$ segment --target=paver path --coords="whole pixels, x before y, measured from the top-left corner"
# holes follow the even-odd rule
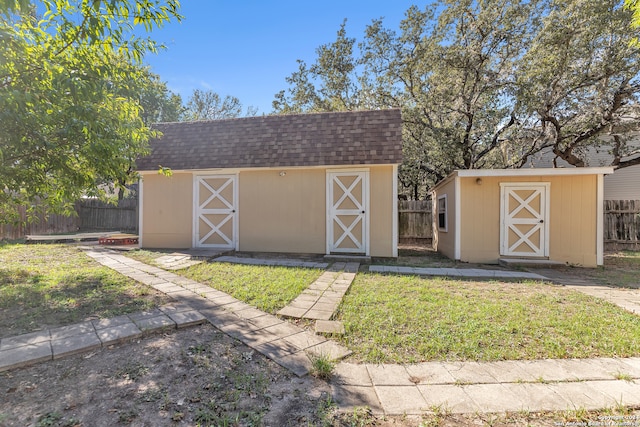
[[[288,305],[279,311],[278,315],[295,318],[300,318],[316,320],[329,320],[337,310],[343,297],[349,288],[355,277],[359,267],[359,263],[355,262],[336,262]]]
[[[215,262],[224,262],[251,265],[278,266],[325,269],[329,264],[325,262],[321,262],[287,259],[272,259],[252,258],[232,256],[221,256],[211,260]]]
[[[621,288],[617,287],[599,285],[585,279],[573,277],[556,270],[550,269],[546,270],[539,270],[555,282],[563,285],[567,288],[592,296],[603,299],[617,305],[626,310],[636,314],[640,314],[640,289]]]
[[[370,272],[406,274],[434,276],[455,277],[484,278],[496,278],[519,279],[544,280],[550,280],[542,275],[534,273],[521,271],[515,271],[495,270],[472,268],[432,268],[404,266],[386,265],[372,265],[368,267]]]
[[[222,292],[200,283],[153,266],[134,260],[110,250],[98,249],[90,249],[85,252],[97,261],[133,279],[144,283],[197,310],[214,326],[300,376],[308,374],[311,364],[309,355],[323,355],[335,359],[341,359],[352,352],[332,341],[257,309]]]
[[[176,303],[165,305],[152,310],[124,315],[112,318],[89,321],[0,339],[0,371],[11,369],[92,350],[100,347],[104,347],[139,337],[145,333],[153,332],[159,330],[180,328],[202,323],[206,321],[204,316],[186,304]]]
[[[332,381],[332,393],[337,404],[344,410],[350,410],[362,406],[369,406],[374,413],[392,415],[412,414],[419,415],[436,407],[454,413],[499,412],[528,410],[533,411],[551,411],[611,408],[621,404],[635,406],[640,404],[640,358],[615,359],[611,358],[519,361],[506,361],[486,363],[470,362],[434,362],[411,365],[383,365],[339,363]],[[635,380],[629,381],[618,379],[624,375]]]
[[[333,399],[342,410],[350,410],[357,406],[369,406],[375,414],[420,414],[436,407],[456,413],[497,412],[528,410],[535,411],[578,409],[598,409],[620,405],[640,406],[640,358],[577,359],[493,362],[489,363],[467,362],[433,362],[410,365],[386,365],[339,363],[331,380]],[[309,354],[325,354],[339,359],[350,352],[343,347],[241,302],[224,293],[161,269],[138,262],[109,250],[94,249],[87,252],[89,256],[123,274],[149,285],[175,298],[177,302],[153,311],[58,328],[0,340],[0,370],[6,369],[8,358],[13,357],[13,362],[33,363],[105,345],[138,335],[145,330],[166,326],[173,327],[207,320],[222,331],[239,340],[300,376],[307,374],[310,367]],[[55,349],[58,341],[65,344],[57,354]],[[616,293],[616,299],[632,294]],[[625,291],[605,288],[601,292]]]

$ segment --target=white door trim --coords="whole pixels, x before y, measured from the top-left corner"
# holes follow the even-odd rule
[[[338,169],[336,170],[327,170],[326,175],[326,207],[327,217],[326,254],[335,253],[362,254],[369,256],[370,252],[369,223],[369,169]],[[357,240],[351,232],[358,224],[360,223],[362,239],[357,248],[340,248],[339,246],[347,236],[355,243]],[[348,188],[335,178],[342,176],[357,176],[356,180]],[[348,197],[356,206],[356,208],[347,210],[336,209],[335,207],[343,202]],[[339,200],[333,204],[333,185],[335,181],[341,189],[343,193]],[[359,218],[355,220],[350,224],[344,224],[339,217],[341,215],[355,215]],[[341,236],[334,243],[334,221],[338,223],[343,232]],[[357,195],[353,195],[351,192],[358,183],[361,182],[362,200],[358,201]]]
[[[225,174],[194,175],[193,182],[194,205],[193,208],[193,231],[192,246],[195,248],[207,248],[230,249],[237,250],[238,242],[238,174],[230,174]],[[225,214],[228,216],[217,224],[213,224],[205,217],[200,216],[206,214]],[[205,180],[214,178],[229,179],[220,188],[216,189],[212,188]],[[212,209],[201,208],[217,197],[227,207]],[[208,188],[211,194],[203,203],[199,203],[199,195],[201,184]],[[217,233],[227,244],[211,244],[203,243],[212,235]],[[230,185],[233,185],[232,194],[233,201],[226,200],[222,195],[218,194]],[[219,229],[230,221],[232,221],[232,236],[228,236],[221,232]],[[200,218],[210,227],[210,231],[203,237],[200,236]]]
[[[392,184],[392,220],[393,218],[392,227],[392,257],[398,257],[399,231],[398,226],[399,228],[398,220],[399,222],[398,203],[398,165],[393,165],[392,173],[393,177]]]
[[[604,175],[600,174],[597,177],[596,214],[596,264],[599,266],[604,265],[604,189]]]
[[[549,229],[550,207],[550,182],[524,182],[510,183],[500,183],[501,194],[500,199],[500,256],[549,257]],[[535,191],[527,198],[523,199],[511,191],[511,189]],[[519,240],[509,247],[508,237],[510,228],[519,236]],[[534,218],[517,219],[512,217],[524,209],[528,211]],[[515,224],[535,225],[526,233],[521,233],[517,228],[511,227]],[[508,199],[512,196],[519,201],[519,206],[510,213]],[[528,239],[538,230],[540,231],[540,241],[538,247],[534,248],[535,244]],[[528,204],[540,193],[540,212]],[[521,243],[527,244],[532,250],[531,252],[515,251]]]

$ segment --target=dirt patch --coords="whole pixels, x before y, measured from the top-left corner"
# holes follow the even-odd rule
[[[267,425],[281,426],[315,424],[325,415],[330,389],[326,383],[310,377],[299,378],[208,324],[162,335],[157,335],[118,346],[0,374],[0,426],[97,426],[124,425],[141,426],[182,425]]]
[[[618,413],[626,417],[637,416],[638,412],[625,407],[618,411],[594,413],[583,411],[539,414],[535,413],[454,415],[447,413],[445,408],[431,408],[422,416],[374,417],[366,407],[339,414],[330,396],[330,386],[325,382],[309,377],[299,378],[208,324],[196,327],[148,337],[121,345],[0,374],[0,426],[73,427],[108,426],[316,426],[331,427],[354,426],[422,426],[550,426],[567,425],[571,422],[597,421],[602,414]]]

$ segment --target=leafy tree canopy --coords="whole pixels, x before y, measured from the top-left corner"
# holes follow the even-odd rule
[[[143,112],[145,94],[162,89],[158,79],[141,66],[139,61],[145,53],[156,51],[160,47],[148,38],[136,36],[133,31],[137,25],[149,30],[161,26],[170,19],[180,19],[178,0],[85,0],[74,2],[63,0],[44,0],[34,3],[22,0],[0,0],[0,105],[0,221],[7,222],[17,220],[16,205],[38,206],[51,212],[71,212],[73,202],[83,195],[104,195],[104,183],[124,184],[131,178],[135,159],[147,150],[147,142],[152,132],[142,119],[155,120],[152,106]]]
[[[309,66],[300,60],[298,70],[286,79],[290,87],[276,95],[273,105],[275,113],[382,108],[402,108],[404,124],[404,163],[399,171],[404,192],[415,198],[425,197],[427,188],[457,169],[523,167],[537,153],[547,151],[575,166],[584,166],[584,153],[588,148],[602,146],[603,136],[610,136],[611,165],[625,167],[640,163],[625,138],[628,129],[638,127],[638,112],[634,110],[639,92],[640,50],[631,24],[633,13],[619,0],[442,0],[423,9],[410,7],[398,31],[384,27],[383,20],[375,20],[367,27],[362,42],[347,37],[344,23],[339,29],[336,41],[319,47],[316,61]]]
[[[185,106],[184,113],[182,119],[186,121],[211,120],[234,118],[242,116],[242,104],[238,98],[233,96],[228,95],[223,98],[216,92],[209,90],[204,91],[196,89],[189,98]],[[257,109],[251,106],[246,109],[246,116],[253,116],[257,114]]]

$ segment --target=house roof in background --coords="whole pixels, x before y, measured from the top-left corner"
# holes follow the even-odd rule
[[[164,123],[157,124],[152,127],[163,133],[162,137],[150,141],[151,153],[137,161],[138,171],[156,171],[160,166],[178,170],[191,170],[223,168],[300,167],[331,165],[352,165],[397,164],[402,163],[402,125],[400,109],[385,110],[268,116],[209,121]]]

